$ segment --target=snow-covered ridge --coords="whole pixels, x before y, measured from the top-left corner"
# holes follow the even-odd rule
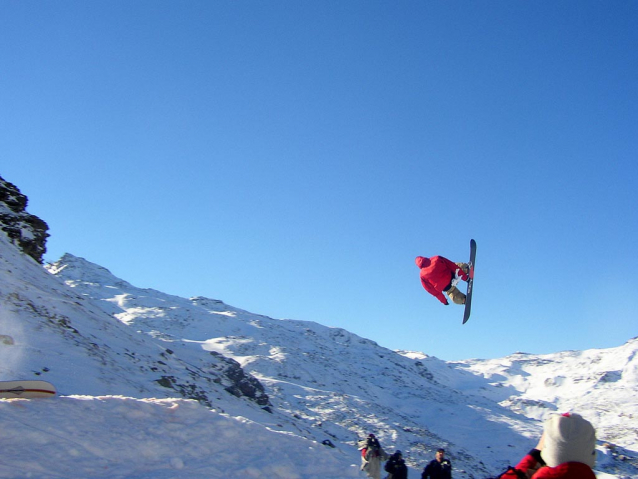
[[[194,354],[211,351],[234,359],[262,382],[277,409],[295,418],[309,431],[303,434],[318,441],[326,438],[338,443],[354,444],[355,439],[371,430],[403,451],[408,450],[414,463],[422,463],[441,442],[457,452],[462,461],[468,458],[468,470],[480,468],[469,458],[505,455],[510,444],[537,435],[539,423],[526,421],[521,415],[541,420],[549,413],[558,410],[592,410],[592,420],[602,412],[597,401],[561,402],[556,394],[558,388],[566,398],[582,397],[582,386],[590,390],[595,384],[582,381],[583,366],[591,356],[609,355],[609,361],[595,360],[596,368],[590,373],[596,378],[619,364],[611,357],[628,357],[627,350],[637,350],[637,344],[630,342],[617,350],[581,353],[586,357],[572,365],[571,372],[565,374],[564,361],[568,353],[545,356],[536,362],[555,366],[529,375],[523,374],[517,360],[507,371],[508,382],[495,384],[493,374],[487,377],[463,363],[451,364],[426,356],[409,358],[339,328],[328,328],[316,323],[275,319],[253,314],[212,299],[175,297],[152,290],[137,288],[111,275],[105,269],[78,258],[67,258],[64,263],[74,267],[61,270],[58,275],[82,294],[99,300],[99,306],[137,330],[169,342],[172,349],[184,348]],[[464,431],[467,422],[476,423],[479,429],[491,430],[508,444],[493,444],[478,450],[466,447],[475,441],[475,431]],[[600,429],[607,441],[634,447],[631,426],[619,429],[615,421]],[[532,396],[530,388],[515,390],[515,394],[504,394],[508,386],[538,377]],[[608,404],[611,392],[599,387],[601,404]],[[471,361],[466,364],[498,364],[494,362]]]
[[[486,478],[512,463],[536,442],[543,416],[555,410],[575,409],[596,424],[600,445],[598,478],[636,478],[636,404],[629,395],[636,390],[635,339],[618,348],[537,356],[516,354],[499,360],[448,363],[422,353],[395,352],[345,330],[302,321],[273,319],[203,297],[183,298],[131,285],[102,267],[68,254],[46,269],[27,259],[0,233],[0,333],[14,336],[15,345],[0,347],[0,380],[40,378],[56,383],[61,397],[47,401],[0,401],[0,425],[11,437],[11,453],[0,461],[0,477],[215,477],[334,478],[359,477],[356,438],[374,431],[388,451],[401,448],[411,466],[411,477],[430,459],[436,447],[445,446],[453,462],[456,478]],[[32,461],[31,442],[41,443],[41,459]],[[241,385],[263,388],[262,395],[253,397]],[[248,378],[247,383],[231,381],[235,375]],[[614,451],[601,446],[604,441],[617,445]]]
[[[583,351],[568,351],[547,355],[516,354],[496,360],[471,360],[454,363],[461,368],[485,378],[494,387],[481,391],[482,394],[528,417],[542,419],[550,411],[587,411],[586,416],[596,424],[598,437],[617,444],[622,444],[634,450],[638,449],[638,417],[635,409],[638,378],[638,338],[633,338],[620,347],[609,349],[595,349]]]

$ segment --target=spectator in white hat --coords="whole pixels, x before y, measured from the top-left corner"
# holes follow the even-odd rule
[[[595,465],[596,455],[595,445],[596,441],[595,431],[592,425],[580,415],[572,413],[567,413],[560,415],[553,415],[545,422],[543,434],[537,446],[524,457],[515,468],[509,470],[500,477],[504,479],[517,479],[523,477],[534,479],[597,479],[592,469]]]

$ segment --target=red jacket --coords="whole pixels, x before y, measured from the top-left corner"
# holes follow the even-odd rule
[[[415,260],[416,265],[420,268],[420,277],[423,287],[431,294],[444,304],[448,304],[447,298],[443,295],[443,291],[450,285],[451,281],[455,276],[457,269],[460,276],[464,281],[468,281],[468,275],[463,272],[456,264],[444,257],[440,256],[435,256],[428,258],[418,256]]]
[[[531,479],[596,479],[595,474],[589,466],[583,463],[577,462],[566,462],[555,467],[543,466],[531,476]],[[539,455],[538,451],[534,449],[522,459],[515,468],[525,473],[530,469],[535,468],[538,464],[537,456]],[[515,472],[508,472],[501,477],[504,479],[517,479]]]

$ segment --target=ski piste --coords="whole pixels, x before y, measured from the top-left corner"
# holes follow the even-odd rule
[[[470,267],[466,298],[464,314],[463,321],[463,325],[467,322],[470,316],[471,312],[471,306],[473,285],[476,251],[477,247],[475,239],[470,239],[470,252],[469,269]]]

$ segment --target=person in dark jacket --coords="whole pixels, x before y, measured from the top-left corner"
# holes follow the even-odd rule
[[[456,286],[460,280],[469,281],[469,266],[464,263],[455,263],[444,257],[440,256],[435,256],[428,258],[418,256],[415,260],[416,265],[420,270],[420,278],[423,288],[445,305],[449,304],[447,299],[443,293],[446,293],[455,304],[465,304],[466,299],[466,295],[459,290]]]
[[[408,475],[408,470],[402,455],[401,451],[397,450],[390,458],[387,462],[385,466],[385,471],[389,473],[386,479],[407,479]]]
[[[451,470],[452,472],[452,466],[450,461],[445,458],[445,450],[441,448],[437,450],[435,458],[425,467],[421,477],[423,479],[451,479],[452,477]]]

